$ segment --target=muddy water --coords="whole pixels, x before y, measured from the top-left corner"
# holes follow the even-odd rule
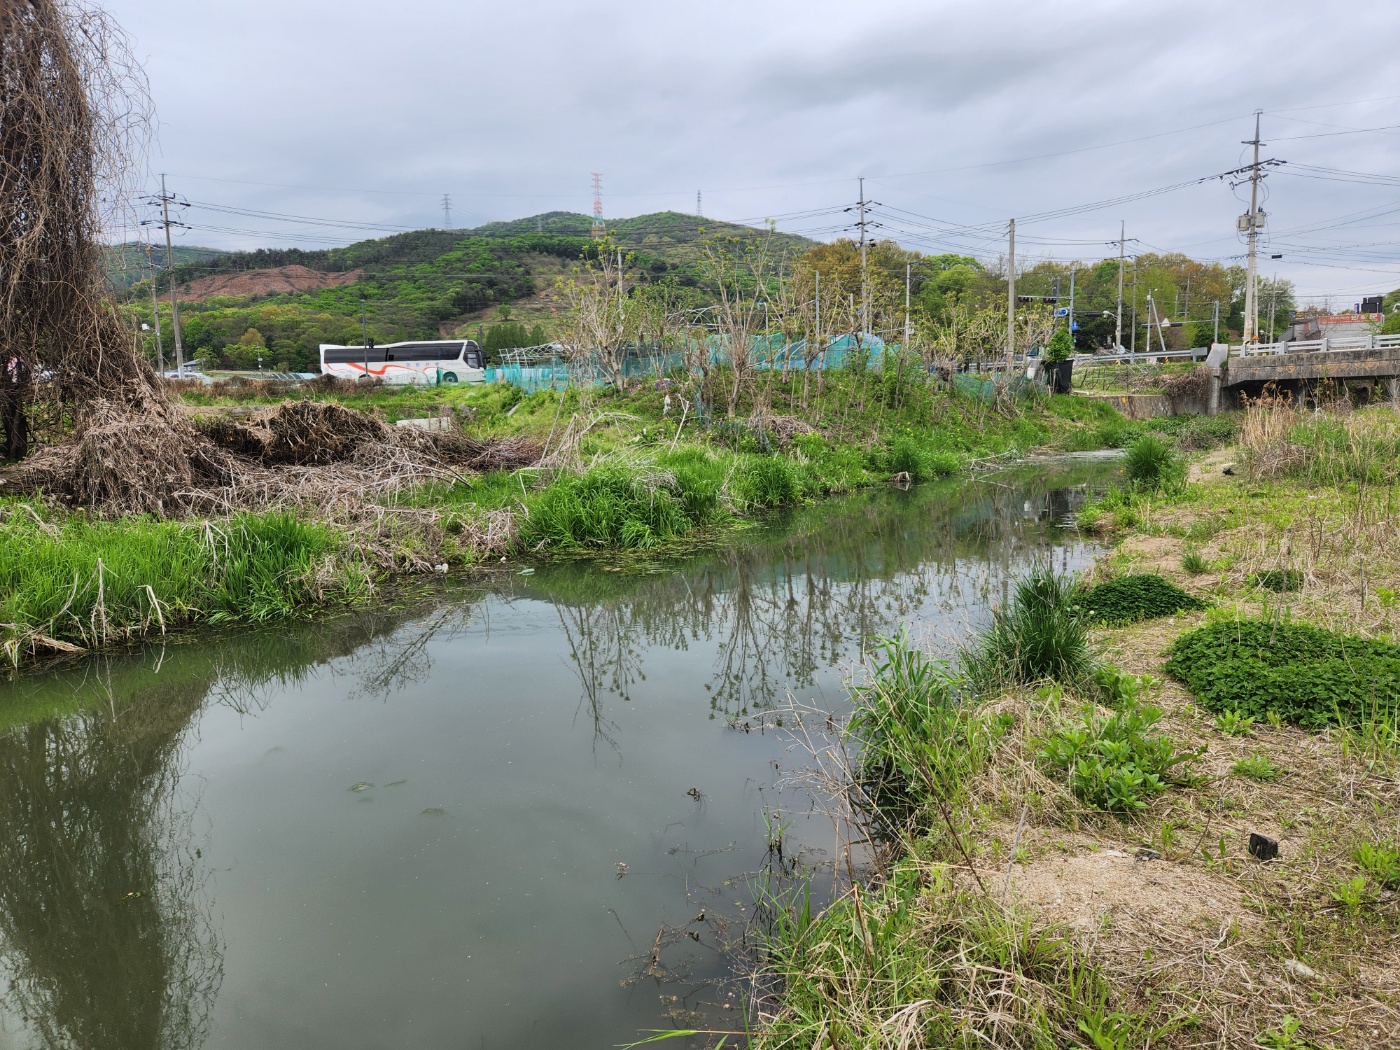
[[[791,825],[786,844],[819,864],[835,844],[801,792],[782,784],[787,767],[801,759],[782,730],[764,729],[792,699],[821,710],[845,710],[844,682],[865,640],[909,622],[915,634],[945,640],[984,618],[1015,576],[1040,559],[1073,569],[1089,560],[1088,548],[1058,523],[1113,467],[1080,463],[1019,478],[867,493],[797,513],[713,551],[670,563],[553,565],[402,608],[273,630],[191,638],[0,684],[0,1047],[161,1048],[604,1048],[676,1022],[692,1007],[723,1018],[728,960],[715,949],[752,899],[748,874],[764,866],[770,819]]]

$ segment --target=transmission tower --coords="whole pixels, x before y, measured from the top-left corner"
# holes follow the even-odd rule
[[[444,229],[448,230],[452,229],[451,218],[451,203],[450,194],[444,193],[442,197],[441,204],[444,212],[445,224]]]
[[[703,218],[702,199],[701,191],[697,190],[696,203],[696,215]]]
[[[602,174],[594,172],[592,176],[593,194],[593,214],[592,237],[601,238],[607,234],[603,218],[602,191]]]

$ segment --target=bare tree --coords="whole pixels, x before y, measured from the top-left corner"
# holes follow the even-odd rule
[[[752,391],[755,368],[754,338],[763,329],[764,307],[770,279],[772,232],[771,226],[766,234],[758,238],[710,238],[703,242],[703,267],[717,300],[711,312],[714,330],[731,365],[732,375],[727,397],[727,412],[731,417],[735,414],[742,394],[746,389]]]
[[[568,347],[571,364],[581,373],[594,372],[620,389],[624,386],[624,368],[627,349],[637,342],[646,313],[630,296],[625,273],[625,261],[619,248],[609,239],[598,244],[597,258],[587,259],[576,275],[559,283],[559,289],[569,308],[560,328],[561,341]]]

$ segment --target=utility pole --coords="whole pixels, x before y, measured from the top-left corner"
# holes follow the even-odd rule
[[[442,197],[441,204],[444,211],[445,222],[444,229],[448,230],[452,229],[451,218],[451,205],[450,194],[444,193]]]
[[[1277,300],[1277,274],[1275,270],[1271,283],[1271,302],[1269,314],[1270,326],[1270,344],[1275,341],[1276,304]]]
[[[1009,381],[1014,354],[1015,335],[1015,221],[1012,217],[1009,222],[1008,273],[1008,310],[1006,364],[1007,377]]]
[[[362,292],[360,296],[362,331],[363,363],[364,370],[363,377],[368,378],[370,374],[369,367],[369,342],[367,334],[366,303],[366,297]]]
[[[163,221],[167,250],[167,265],[170,278],[170,297],[172,308],[172,324],[176,354],[177,376],[183,376],[184,361],[176,291],[176,283],[173,259],[173,249],[170,230],[172,225],[169,215],[169,204],[171,199],[166,190],[165,174],[162,174],[162,183],[161,200],[163,212]]]
[[[1137,307],[1136,296],[1136,292],[1138,276],[1138,267],[1137,258],[1135,257],[1134,262],[1132,292],[1131,330],[1130,343],[1130,353],[1135,354],[1136,338],[1136,311]]]
[[[1214,328],[1213,343],[1219,342],[1219,301],[1215,300],[1213,306],[1213,322]]]
[[[1118,273],[1117,302],[1116,331],[1115,344],[1118,352],[1123,351],[1122,339],[1123,301],[1125,250],[1125,222],[1120,221],[1120,236],[1119,241],[1120,253]]]
[[[906,290],[904,340],[904,352],[907,354],[912,338],[911,311],[911,286],[912,264],[906,261]]]
[[[1243,341],[1246,347],[1258,341],[1257,294],[1257,234],[1262,225],[1262,216],[1258,209],[1258,189],[1260,177],[1259,156],[1261,111],[1255,110],[1256,124],[1254,138],[1244,143],[1253,146],[1253,158],[1250,177],[1251,188],[1250,209],[1242,224],[1247,232],[1248,246],[1246,296]]]
[[[865,217],[866,201],[864,195],[864,180],[862,176],[859,180],[860,198],[858,204],[859,210],[861,285],[862,306],[861,311],[861,323],[868,326],[868,284],[866,234],[866,222]]]
[[[157,347],[158,371],[163,375],[165,368],[163,352],[163,344],[160,326],[156,274],[151,256],[152,249],[148,242],[145,246],[150,274],[154,324]]]
[[[1075,337],[1075,322],[1074,318],[1075,288],[1076,269],[1073,265],[1071,267],[1070,284],[1069,312],[1067,318],[1067,329],[1070,333],[1072,345],[1074,345]]]

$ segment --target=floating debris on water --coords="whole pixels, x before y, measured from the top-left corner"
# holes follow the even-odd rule
[[[361,792],[374,787],[372,783],[361,781],[350,786],[347,790],[351,792]]]
[[[441,807],[429,807],[422,810],[420,815],[437,816],[446,815],[446,809]]]

